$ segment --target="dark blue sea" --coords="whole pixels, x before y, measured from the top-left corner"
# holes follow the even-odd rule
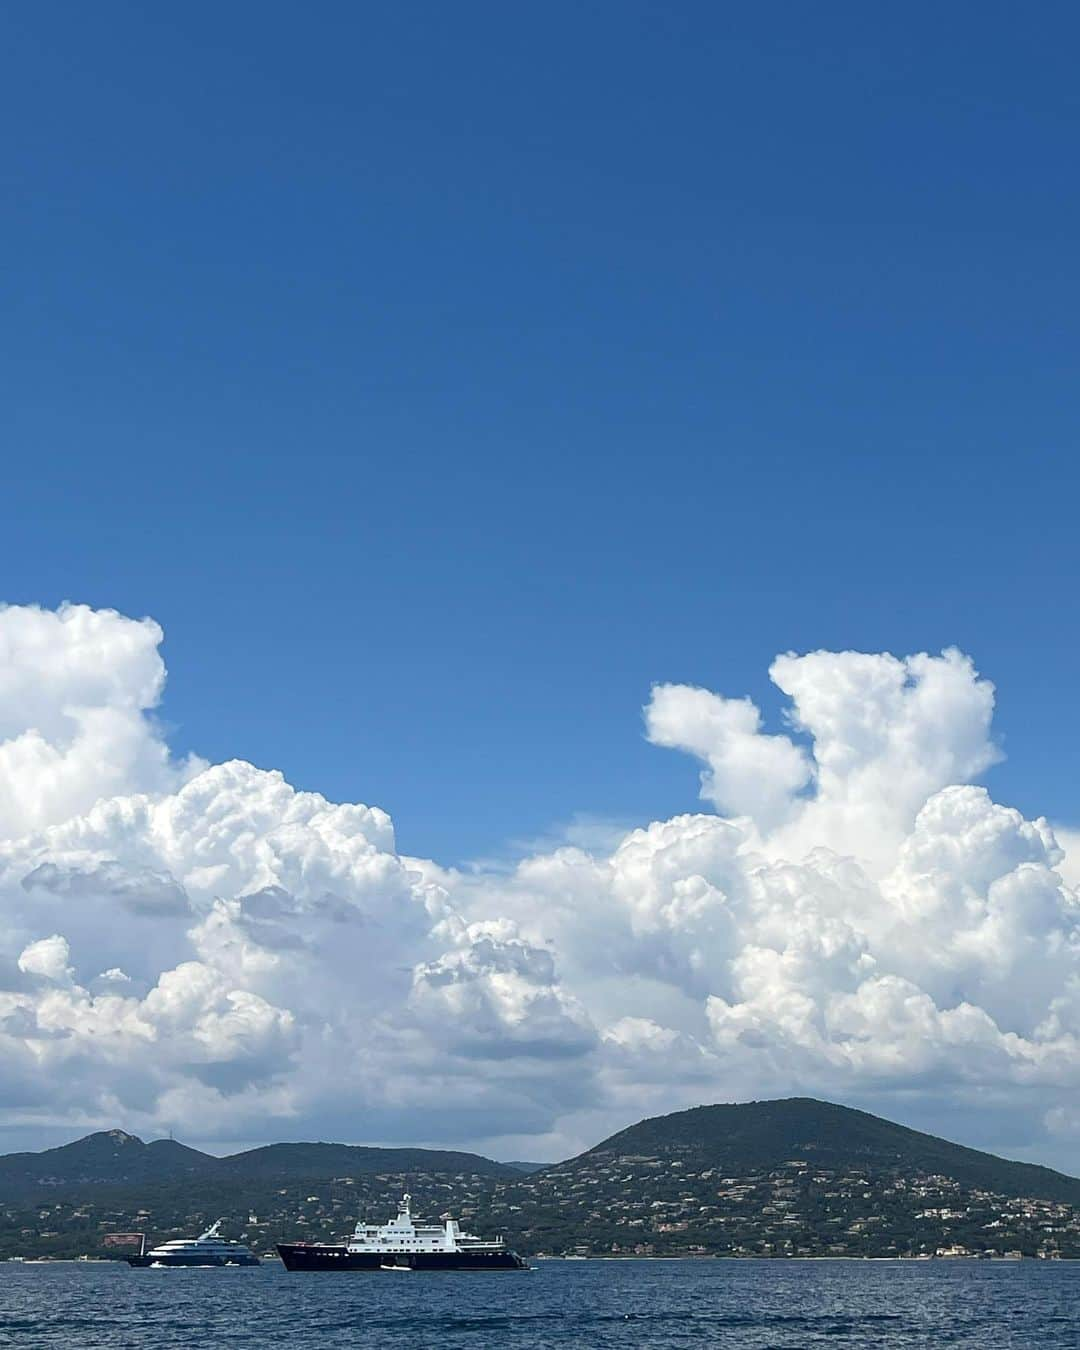
[[[730,1350],[820,1346],[879,1347],[1029,1347],[1033,1350],[1080,1347],[1080,1263],[693,1261],[539,1261],[531,1272],[478,1274],[286,1274],[276,1262],[258,1269],[134,1271],[119,1263],[0,1265],[0,1346],[32,1350],[148,1350],[287,1347],[291,1350],[355,1350],[372,1347],[412,1350],[563,1350],[567,1347],[632,1347],[636,1350],[718,1345]]]

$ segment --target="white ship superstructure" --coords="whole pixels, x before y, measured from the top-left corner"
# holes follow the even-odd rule
[[[502,1237],[485,1239],[463,1232],[457,1222],[448,1216],[438,1225],[415,1223],[411,1213],[411,1196],[407,1193],[403,1196],[396,1219],[381,1226],[358,1222],[345,1247],[351,1251],[391,1254],[410,1252],[424,1252],[499,1251],[505,1247]]]

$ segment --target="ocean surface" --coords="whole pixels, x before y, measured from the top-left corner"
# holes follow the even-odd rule
[[[355,1350],[359,1347],[462,1350],[633,1347],[637,1350],[716,1345],[732,1350],[831,1345],[855,1347],[1030,1347],[1034,1350],[1080,1347],[1080,1263],[874,1262],[826,1261],[539,1261],[531,1272],[481,1273],[286,1274],[276,1262],[258,1269],[134,1271],[119,1263],[0,1265],[0,1346],[32,1350],[147,1350],[288,1347],[292,1350]]]

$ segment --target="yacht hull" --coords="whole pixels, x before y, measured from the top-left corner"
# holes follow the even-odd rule
[[[354,1251],[342,1244],[277,1244],[277,1250],[286,1269],[290,1271],[453,1271],[457,1270],[480,1271],[495,1271],[528,1269],[527,1263],[513,1251],[477,1252],[428,1252],[386,1253]]]
[[[245,1255],[216,1256],[196,1253],[184,1253],[152,1255],[148,1254],[126,1257],[128,1264],[134,1268],[213,1267],[220,1268],[257,1266],[261,1264],[257,1257]]]

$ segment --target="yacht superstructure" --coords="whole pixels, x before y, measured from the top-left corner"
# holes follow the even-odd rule
[[[149,1251],[141,1250],[139,1255],[126,1257],[131,1266],[141,1268],[154,1268],[203,1266],[215,1267],[260,1265],[259,1259],[244,1243],[220,1236],[220,1219],[194,1239],[174,1239],[159,1245]]]
[[[341,1244],[309,1243],[302,1242],[278,1244],[277,1249],[287,1270],[496,1270],[527,1269],[526,1261],[505,1246],[501,1237],[486,1239],[462,1231],[459,1224],[447,1215],[440,1224],[417,1224],[412,1217],[410,1196],[405,1193],[395,1219],[381,1226],[359,1221],[351,1237]]]

